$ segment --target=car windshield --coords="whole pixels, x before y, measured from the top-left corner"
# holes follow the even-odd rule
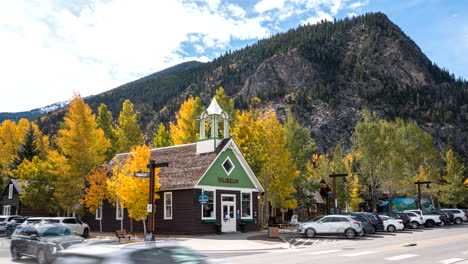
[[[7,218],[2,218],[4,217],[0,218],[0,222],[2,222]]]
[[[55,226],[51,227],[44,227],[38,228],[38,232],[40,237],[44,237],[61,236],[66,236],[71,235],[71,233],[70,229],[65,226]]]

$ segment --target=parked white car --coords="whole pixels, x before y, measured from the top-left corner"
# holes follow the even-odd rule
[[[42,223],[52,224],[57,223],[62,224],[66,226],[73,232],[78,235],[82,236],[86,239],[89,235],[90,229],[88,225],[87,224],[82,222],[78,219],[74,217],[48,217],[50,218],[45,218]]]
[[[309,238],[311,238],[317,235],[343,235],[347,238],[352,239],[357,235],[361,235],[364,233],[360,222],[352,218],[352,216],[342,215],[330,215],[326,216],[322,216],[316,217],[307,222],[301,223],[298,228],[297,232],[302,235],[304,235]]]
[[[418,229],[420,225],[422,225],[424,224],[422,216],[419,216],[418,214],[411,212],[404,212],[407,213],[410,218],[410,225],[412,229]]]
[[[379,215],[383,221],[384,223],[384,230],[391,232],[400,231],[405,229],[403,221],[398,219],[393,218],[383,215]]]
[[[454,216],[454,220],[455,224],[462,224],[463,221],[468,221],[467,213],[462,210],[458,209],[441,209],[442,211],[446,211],[453,214]]]
[[[423,222],[426,227],[431,227],[435,225],[439,225],[442,221],[440,218],[440,215],[432,214],[424,214],[422,210],[407,210],[403,212],[412,212],[422,217]]]

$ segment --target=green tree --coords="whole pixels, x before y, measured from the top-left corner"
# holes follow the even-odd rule
[[[168,146],[172,146],[173,144],[172,138],[169,132],[163,123],[162,122],[159,126],[157,131],[154,136],[154,140],[153,144],[155,148],[165,147]]]
[[[117,152],[121,153],[130,151],[130,149],[143,143],[143,134],[138,124],[137,115],[134,111],[134,107],[133,103],[129,100],[125,100],[122,107],[122,110],[119,115],[117,131],[116,132],[118,145],[117,146]]]
[[[112,114],[108,109],[107,105],[103,104],[101,104],[98,108],[98,115],[96,121],[98,125],[98,127],[102,129],[104,131],[104,135],[110,140],[110,144],[111,144],[106,153],[106,160],[109,160],[113,158],[113,157],[117,152],[117,141],[116,132],[113,127],[113,119]]]
[[[16,155],[13,160],[11,164],[11,169],[14,170],[25,160],[32,161],[33,157],[34,157],[40,154],[40,150],[38,149],[37,138],[33,126],[31,125],[25,136],[23,141],[16,151]]]
[[[445,174],[444,178],[445,184],[440,187],[441,193],[441,201],[446,204],[451,205],[455,208],[460,204],[468,202],[468,188],[464,183],[467,179],[467,171],[465,167],[458,159],[452,149],[449,149],[446,153],[446,164]]]

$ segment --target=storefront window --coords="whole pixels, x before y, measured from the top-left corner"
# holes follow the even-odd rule
[[[203,191],[203,194],[207,195],[209,197],[208,199],[208,203],[202,205],[202,218],[215,218],[214,205],[214,191]]]
[[[242,218],[251,218],[252,216],[252,211],[251,202],[252,198],[251,193],[242,193]]]

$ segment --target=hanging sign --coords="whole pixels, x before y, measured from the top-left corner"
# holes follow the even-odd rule
[[[208,204],[209,200],[209,197],[207,195],[203,194],[199,196],[198,199],[199,203],[202,204]]]
[[[147,212],[151,213],[152,211],[152,204],[147,204]]]

